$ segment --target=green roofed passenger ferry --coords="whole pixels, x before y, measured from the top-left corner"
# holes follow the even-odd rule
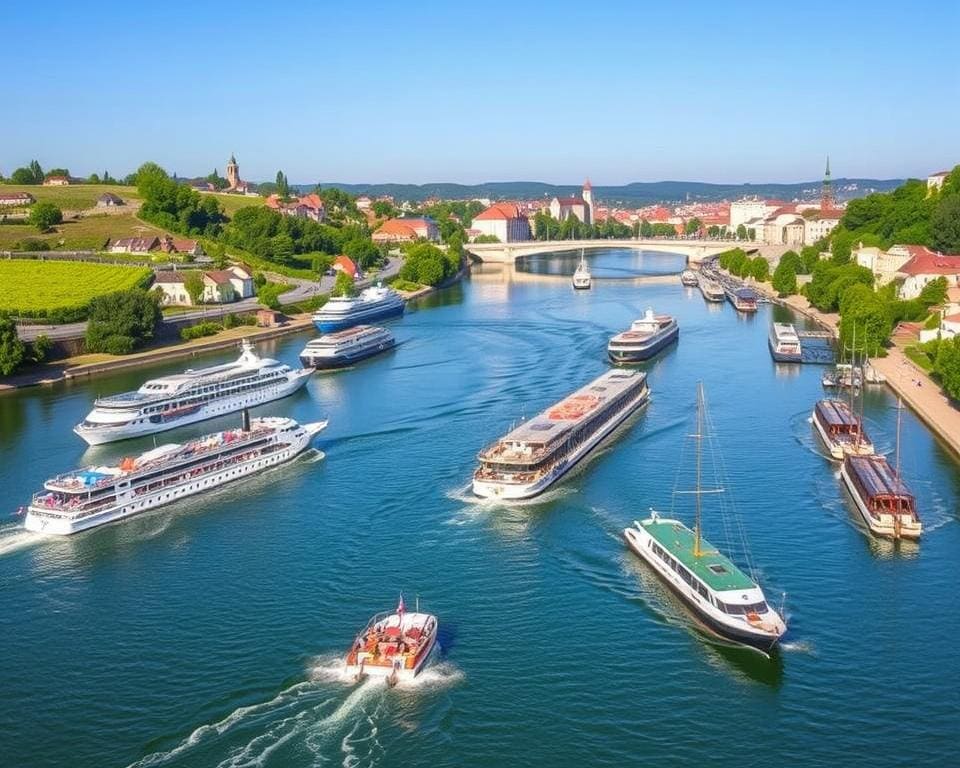
[[[625,529],[624,534],[630,548],[647,563],[667,585],[692,611],[700,624],[711,634],[732,642],[768,653],[775,647],[786,631],[786,625],[781,615],[769,605],[759,584],[702,537],[701,511],[703,494],[723,493],[723,488],[702,489],[701,484],[702,465],[701,444],[706,434],[704,421],[706,408],[701,384],[698,390],[696,433],[691,436],[696,442],[696,490],[675,492],[695,495],[695,525],[692,530],[679,520],[662,517],[655,511],[646,519],[634,523],[634,527]]]

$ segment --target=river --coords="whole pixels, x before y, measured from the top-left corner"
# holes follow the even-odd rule
[[[833,466],[823,457],[807,418],[821,391],[819,366],[776,366],[765,342],[772,316],[790,318],[786,310],[764,305],[755,317],[739,317],[730,305],[706,305],[698,292],[654,277],[682,269],[679,257],[610,251],[589,256],[597,280],[591,292],[572,292],[568,278],[579,255],[536,257],[517,270],[484,266],[461,284],[421,301],[392,326],[401,344],[393,351],[346,372],[315,376],[302,392],[258,411],[331,422],[310,453],[288,467],[123,523],[60,540],[40,540],[19,530],[14,517],[0,526],[0,762],[12,766],[259,766],[723,765],[945,765],[953,762],[960,725],[960,667],[956,660],[960,473],[948,453],[912,414],[904,412],[902,464],[926,527],[919,546],[874,542],[859,526]],[[624,545],[621,530],[652,507],[669,510],[684,436],[691,431],[697,381],[703,381],[734,496],[765,591],[785,609],[790,628],[782,653],[770,659],[710,644]],[[606,369],[605,343],[649,306],[679,318],[681,341],[649,365],[651,404],[575,473],[537,502],[507,508],[474,500],[467,489],[479,448]],[[145,450],[152,438],[88,450],[71,432],[97,395],[134,388],[146,377],[182,370],[183,361],[0,397],[0,486],[11,513],[56,472]],[[374,681],[350,686],[338,679],[341,654],[371,613],[394,606],[400,593],[440,616],[442,653],[415,684],[388,690]],[[884,388],[872,388],[864,402],[867,428],[882,450],[893,451],[897,403]],[[294,364],[308,334],[261,344],[261,351]],[[157,437],[174,440],[234,424],[228,417]],[[723,547],[723,525],[707,515],[705,533]],[[233,351],[198,358],[194,366],[229,360]]]

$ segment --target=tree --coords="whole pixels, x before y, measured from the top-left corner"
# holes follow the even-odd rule
[[[337,274],[334,287],[332,293],[333,296],[352,296],[354,292],[354,282],[353,277],[344,271],[340,270]]]
[[[740,223],[736,230],[736,236],[738,240],[747,240],[747,230],[744,224]]]
[[[0,375],[9,376],[19,367],[25,356],[25,344],[19,339],[15,322],[4,312],[0,317]]]
[[[380,251],[369,238],[355,237],[345,243],[343,249],[343,253],[349,257],[364,270],[368,269],[376,265],[381,257]]]
[[[919,296],[919,300],[925,307],[929,307],[942,304],[947,299],[947,280],[945,276],[941,276],[931,281],[924,286]]]
[[[13,184],[24,185],[31,185],[39,183],[35,179],[32,171],[26,167],[22,167],[14,170],[10,179]]]
[[[945,253],[960,253],[960,189],[954,194],[943,195],[932,215],[930,222],[931,243],[934,248]]]
[[[154,338],[157,327],[162,319],[160,300],[155,291],[147,291],[143,289],[132,289],[96,297],[91,301],[85,343],[87,352],[104,352],[112,354],[126,354],[142,344]]]
[[[188,294],[192,304],[197,305],[202,303],[205,287],[202,273],[196,270],[190,270],[184,274],[184,287]]]
[[[640,222],[639,236],[643,238],[651,238],[653,235],[653,226],[648,220],[644,219]]]
[[[420,243],[412,246],[406,251],[405,260],[400,272],[400,277],[405,280],[426,285],[438,285],[446,278],[455,273],[459,266],[460,256],[450,253],[446,254],[438,248],[428,243]]]
[[[772,283],[772,287],[777,291],[780,296],[788,296],[797,293],[797,281],[795,268],[793,262],[782,257],[781,260],[773,274]]]
[[[696,217],[693,217],[686,222],[684,229],[685,234],[692,235],[699,233],[702,227],[702,223],[700,219]]]
[[[396,216],[397,212],[396,209],[390,201],[384,200],[377,200],[372,203],[372,211],[377,218],[390,218]]]
[[[750,267],[750,273],[755,280],[759,282],[765,282],[769,277],[769,264],[765,258],[761,256],[754,258]]]
[[[960,346],[956,337],[945,339],[941,339],[938,345],[934,362],[934,371],[938,376],[945,391],[954,400],[960,399]]]
[[[844,290],[839,303],[841,317],[840,328],[840,341],[845,346],[852,346],[855,338],[856,346],[854,351],[868,355],[877,355],[889,337],[892,330],[892,322],[887,307],[878,294],[867,285],[860,283],[855,283]]]
[[[284,199],[289,198],[289,185],[285,175],[282,171],[278,171],[276,177],[276,183],[279,196]]]
[[[44,334],[40,334],[35,339],[31,345],[31,357],[34,362],[41,363],[46,360],[53,346],[53,342]]]
[[[51,202],[47,201],[39,201],[31,207],[28,219],[30,224],[36,226],[40,232],[45,232],[50,230],[54,226],[61,223],[63,219],[62,211],[58,206]]]
[[[70,178],[70,173],[68,169],[62,168],[54,168],[47,170],[43,177],[44,179],[59,176]]]
[[[716,225],[710,225],[707,230],[708,237],[713,238],[718,238],[720,235],[720,227]]]
[[[96,173],[91,173],[87,178],[87,184],[100,184],[100,178]]]
[[[38,161],[34,159],[29,165],[29,169],[33,177],[33,183],[41,185],[45,177],[42,169]]]

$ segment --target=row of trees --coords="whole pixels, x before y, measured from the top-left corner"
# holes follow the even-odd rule
[[[571,214],[562,221],[558,221],[549,212],[541,211],[534,216],[534,236],[536,240],[544,241],[553,240],[602,239],[628,238],[637,234],[636,229],[617,221],[610,217],[594,224],[587,224],[583,222],[575,215]],[[670,225],[670,234],[676,233]]]
[[[89,352],[99,352],[113,354],[127,354],[155,338],[158,327],[162,320],[161,300],[157,292],[138,288],[95,297],[91,302],[85,340],[85,349]]]
[[[61,176],[70,177],[70,171],[64,168],[52,168],[45,172],[38,161],[34,159],[29,165],[15,169],[11,175],[10,182],[14,184],[23,185],[38,185],[43,183],[45,179],[56,176]]]
[[[142,165],[134,176],[137,189],[143,201],[139,214],[141,218],[165,229],[184,234],[205,236],[213,238],[218,236],[226,219],[217,199],[212,196],[202,196],[194,190],[174,180],[156,163],[149,162]]]
[[[399,275],[402,280],[427,285],[435,286],[454,275],[460,266],[463,255],[462,242],[454,238],[445,251],[429,243],[416,243],[405,247],[405,260]]]
[[[751,277],[760,282],[766,281],[769,277],[769,263],[763,256],[752,258],[740,248],[734,248],[720,254],[718,260],[719,266],[734,275],[745,278]]]

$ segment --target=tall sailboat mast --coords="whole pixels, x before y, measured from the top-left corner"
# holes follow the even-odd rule
[[[901,421],[902,411],[902,397],[898,397],[896,440],[896,444],[895,455],[897,487],[897,508],[894,521],[894,535],[897,540],[901,537],[902,491],[900,452]]]
[[[697,427],[695,436],[696,442],[696,461],[695,524],[695,537],[694,556],[698,558],[701,554],[701,531],[702,527],[701,512],[702,441],[703,437],[703,384],[699,381],[698,386],[697,411]]]

